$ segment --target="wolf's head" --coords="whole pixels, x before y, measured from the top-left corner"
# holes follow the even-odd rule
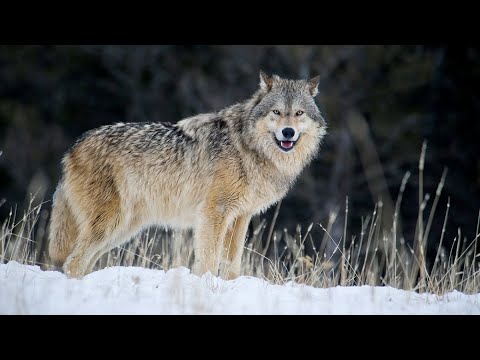
[[[269,158],[279,167],[296,172],[312,159],[317,152],[321,141],[326,132],[326,124],[315,102],[314,98],[318,92],[319,76],[308,80],[291,80],[283,79],[276,75],[270,77],[260,71],[260,89],[258,93],[259,100],[250,113],[246,128],[249,146],[262,153]]]

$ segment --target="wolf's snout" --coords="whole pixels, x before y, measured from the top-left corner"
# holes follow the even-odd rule
[[[295,135],[295,130],[292,128],[284,128],[282,131],[282,133],[285,139],[292,139]]]
[[[286,127],[281,130],[281,134],[278,132],[275,133],[275,140],[278,146],[285,152],[292,150],[295,144],[298,139],[298,133],[297,135],[295,129],[290,127]]]

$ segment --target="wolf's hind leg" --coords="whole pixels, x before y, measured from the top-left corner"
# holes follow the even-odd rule
[[[64,265],[64,272],[68,277],[81,278],[93,269],[92,262],[98,260],[94,258],[112,241],[112,236],[119,225],[120,221],[120,213],[110,212],[99,212],[94,220],[83,225],[72,253],[68,257]]]
[[[85,274],[89,274],[89,273],[93,272],[93,270],[95,265],[101,257],[104,254],[110,250],[110,247],[105,247],[106,246],[103,247],[95,253],[89,262],[89,264],[86,269]]]
[[[86,274],[92,272],[95,265],[102,255],[110,251],[118,246],[120,246],[125,243],[141,231],[141,227],[136,223],[127,228],[111,237],[113,241],[108,242],[104,243],[104,246],[99,249],[91,259],[87,268]]]
[[[97,252],[101,250],[101,248],[105,246],[104,241],[104,236],[99,234],[95,234],[89,231],[81,231],[73,251],[67,258],[63,266],[64,272],[69,278],[81,278],[86,275],[91,261]]]

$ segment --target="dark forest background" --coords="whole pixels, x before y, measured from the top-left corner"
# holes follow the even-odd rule
[[[445,186],[439,201],[439,209],[431,230],[429,249],[436,250],[448,197],[451,204],[445,239],[446,246],[451,244],[459,228],[470,239],[474,237],[480,203],[480,51],[477,47],[444,45],[432,46],[413,45],[263,46],[153,46],[141,45],[11,46],[1,45],[0,50],[0,152],[0,213],[1,221],[16,204],[20,210],[29,204],[30,194],[36,194],[36,202],[50,199],[60,175],[60,162],[63,154],[77,137],[88,129],[120,121],[175,121],[198,113],[214,111],[247,98],[257,87],[259,69],[291,78],[321,77],[317,102],[330,128],[320,155],[305,172],[282,203],[276,226],[294,233],[298,225],[305,229],[312,222],[326,224],[331,211],[338,211],[337,225],[332,228],[333,236],[342,237],[343,231],[345,202],[348,195],[349,235],[359,234],[361,219],[371,213],[377,200],[382,199],[385,212],[392,211],[405,172],[411,171],[401,208],[402,233],[407,242],[413,241],[418,211],[418,164],[423,140],[427,141],[425,167],[424,192],[431,195],[426,207],[427,215],[444,168],[448,168]],[[316,237],[323,237],[321,229],[315,225],[311,233]],[[272,219],[271,209],[264,217]]]

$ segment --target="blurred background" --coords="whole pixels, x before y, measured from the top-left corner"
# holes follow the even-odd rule
[[[299,228],[306,229],[311,223],[327,225],[330,213],[337,213],[337,220],[331,230],[332,236],[340,238],[344,232],[345,203],[348,195],[348,237],[360,233],[362,219],[371,214],[377,201],[381,199],[386,218],[391,218],[403,177],[410,170],[411,175],[406,184],[399,216],[402,235],[407,243],[414,240],[419,204],[419,185],[418,166],[423,140],[427,141],[424,179],[425,213],[429,213],[442,172],[448,167],[444,188],[438,202],[438,214],[431,225],[429,247],[435,250],[440,236],[448,198],[451,205],[444,243],[450,245],[460,229],[471,240],[475,234],[480,203],[480,52],[478,48],[465,46],[378,45],[300,46],[136,46],[114,45],[38,46],[2,46],[0,50],[0,202],[0,223],[16,205],[18,213],[28,205],[31,195],[35,195],[35,203],[46,200],[44,217],[48,217],[52,194],[60,175],[60,162],[63,154],[78,136],[88,129],[116,122],[161,121],[174,122],[197,113],[214,111],[249,97],[257,89],[259,69],[291,78],[321,77],[317,102],[329,126],[321,154],[305,171],[279,208],[276,227],[293,233]],[[313,238],[324,237],[321,227],[315,225],[311,231]],[[270,222],[275,208],[262,216]]]

